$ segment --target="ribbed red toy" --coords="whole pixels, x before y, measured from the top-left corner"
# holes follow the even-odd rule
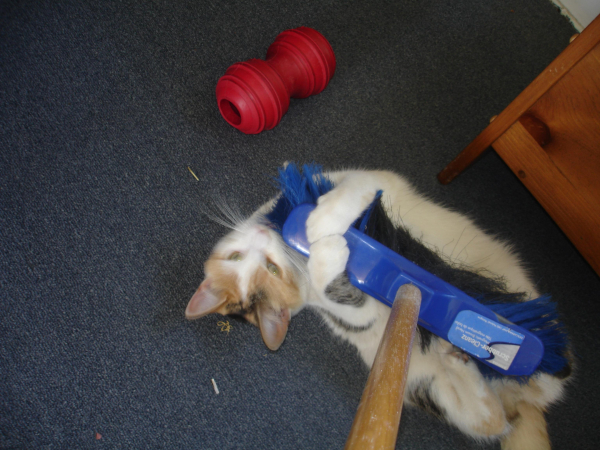
[[[301,27],[285,31],[278,35],[267,51],[266,60],[254,59],[231,65],[217,83],[216,92],[219,109],[225,120],[234,127],[247,134],[256,134],[275,127],[289,108],[290,98],[304,98],[321,92],[327,85],[335,72],[336,62],[334,53],[329,43],[322,34],[311,28]]]

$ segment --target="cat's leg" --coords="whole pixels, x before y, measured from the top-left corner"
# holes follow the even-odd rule
[[[447,341],[435,339],[429,349],[424,351],[414,347],[409,370],[408,388],[405,400],[422,408],[456,426],[464,433],[479,439],[499,438],[510,430],[500,398],[490,387],[479,371],[475,362],[471,360],[466,361]]]
[[[369,297],[350,283],[345,270],[349,255],[349,251],[345,238],[339,234],[330,236],[326,236],[311,245],[308,263],[308,270],[311,284],[315,294],[310,302],[314,306],[319,308],[328,315],[331,320],[340,323],[346,323],[348,327],[363,328],[368,321],[362,316],[356,313],[365,305]]]
[[[345,271],[349,253],[345,238],[341,235],[325,236],[311,246],[308,267],[313,293],[309,300],[309,305],[316,309],[328,324],[335,334],[349,341],[357,347],[364,361],[370,366],[373,362],[390,311],[388,307],[370,297],[351,284]]]
[[[352,224],[370,204],[374,199],[378,191],[382,189],[381,181],[374,174],[364,173],[351,173],[342,178],[335,188],[318,199],[317,206],[307,219],[307,238],[311,244],[326,236],[344,234]]]
[[[342,236],[374,199],[380,186],[376,177],[366,173],[349,173],[339,181],[335,188],[318,199],[318,204],[307,220],[307,237],[311,244],[308,265],[308,270],[312,286],[316,293],[317,306],[324,308],[331,314],[339,318],[350,318],[355,319],[356,309],[366,302],[367,296],[349,283],[345,270],[349,255],[346,239]],[[349,322],[356,325],[356,319]]]
[[[339,276],[345,272],[345,268],[349,257],[349,250],[345,238],[339,234],[324,237],[310,246],[310,256],[308,262],[308,269],[311,282],[313,287],[319,294],[323,294],[329,285]]]
[[[356,346],[362,358],[369,367],[372,365],[390,313],[390,308],[365,294],[351,284],[345,272],[349,251],[342,235],[373,201],[379,190],[384,190],[386,186],[381,173],[357,172],[350,172],[335,180],[336,186],[333,190],[319,198],[317,206],[307,220],[307,237],[311,244],[308,270],[314,294],[309,304],[318,310],[335,334],[347,340]]]

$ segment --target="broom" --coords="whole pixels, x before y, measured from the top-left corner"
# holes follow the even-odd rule
[[[397,291],[402,285],[413,284],[421,290],[422,300],[419,315],[420,334],[425,344],[431,340],[430,332],[447,340],[467,353],[477,361],[483,374],[489,377],[504,375],[518,377],[524,381],[536,371],[555,374],[569,367],[566,356],[568,341],[564,326],[559,322],[555,304],[546,296],[523,302],[524,294],[507,293],[499,281],[449,265],[405,230],[392,225],[381,203],[379,192],[372,204],[345,234],[350,253],[346,269],[349,280],[354,286],[387,305],[392,306]],[[282,194],[266,217],[282,235],[286,244],[308,257],[310,246],[306,238],[305,222],[320,196],[334,188],[334,184],[325,176],[318,165],[304,165],[301,169],[293,163],[280,169],[276,183]]]

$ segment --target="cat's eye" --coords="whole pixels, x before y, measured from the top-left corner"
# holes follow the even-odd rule
[[[239,252],[233,252],[233,253],[229,255],[228,260],[235,261],[241,261],[243,258],[243,254]]]
[[[280,270],[278,266],[270,262],[267,263],[267,268],[270,273],[275,276],[279,277],[280,275]]]

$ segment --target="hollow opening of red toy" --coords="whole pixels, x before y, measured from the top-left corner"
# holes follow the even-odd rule
[[[223,116],[231,125],[235,126],[241,124],[241,114],[233,103],[223,98],[220,103],[220,109]]]

